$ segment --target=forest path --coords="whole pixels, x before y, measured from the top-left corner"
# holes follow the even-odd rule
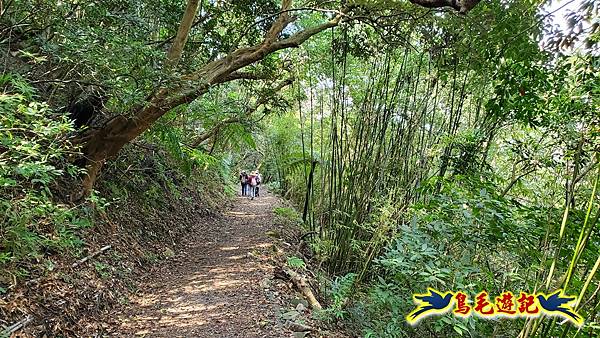
[[[266,191],[261,191],[261,197],[252,200],[238,196],[228,210],[208,224],[199,227],[198,233],[192,234],[184,242],[184,250],[167,261],[143,281],[138,293],[118,316],[120,324],[115,336],[142,337],[287,337],[275,314],[276,305],[274,300],[268,300],[261,286],[261,280],[273,275],[273,268],[261,254],[270,251],[272,240],[265,234],[276,227],[273,209],[280,204],[280,199]]]

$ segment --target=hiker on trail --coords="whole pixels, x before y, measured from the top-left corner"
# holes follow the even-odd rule
[[[258,197],[259,197],[259,187],[261,183],[262,179],[261,175],[260,174],[257,169],[256,174],[256,178],[257,184],[255,188],[255,196]]]
[[[241,195],[243,196],[247,196],[248,192],[248,176],[246,172],[244,171],[243,170],[240,174],[239,178],[241,185]]]
[[[256,172],[252,172],[250,176],[249,175],[248,180],[250,187],[250,196],[252,200],[255,198],[257,183],[257,179]]]

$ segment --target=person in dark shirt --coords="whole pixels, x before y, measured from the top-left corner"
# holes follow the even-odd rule
[[[241,195],[243,196],[247,196],[248,194],[248,176],[245,171],[242,171],[239,176],[239,180],[241,185]]]

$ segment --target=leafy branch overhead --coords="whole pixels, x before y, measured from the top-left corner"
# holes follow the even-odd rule
[[[263,93],[252,106],[245,107],[240,115],[227,118],[214,124],[211,129],[197,136],[190,146],[195,148],[199,146],[204,142],[213,137],[216,136],[223,127],[229,124],[238,123],[251,123],[255,120],[260,120],[272,112],[265,108],[263,111],[263,116],[255,119],[252,115],[270,102],[277,100],[276,94],[284,88],[292,84],[295,79],[291,78],[281,82],[281,83],[276,86]]]

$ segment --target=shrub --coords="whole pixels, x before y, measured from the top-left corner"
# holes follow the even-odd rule
[[[60,186],[59,179],[67,175],[76,175],[80,170],[66,159],[78,154],[77,149],[68,140],[67,136],[74,130],[72,124],[66,116],[53,113],[46,103],[36,101],[33,88],[22,79],[9,74],[0,77],[0,85],[4,89],[0,96],[0,213],[2,217],[0,221],[0,268],[5,268],[12,263],[26,259],[39,257],[45,254],[78,247],[81,243],[76,234],[77,229],[91,225],[88,220],[81,218],[77,210],[54,200],[52,191]]]

